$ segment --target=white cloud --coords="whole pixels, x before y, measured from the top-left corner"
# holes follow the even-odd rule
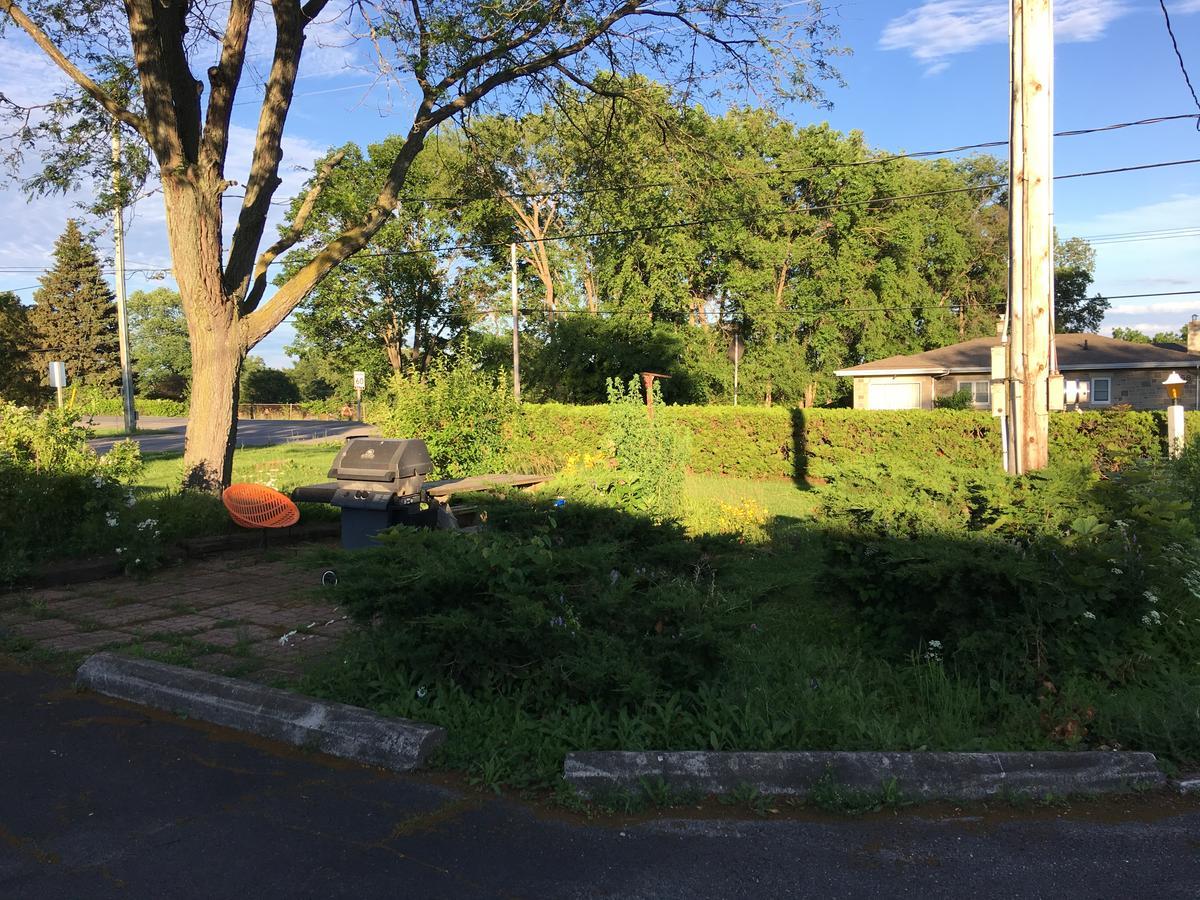
[[[1105,296],[1200,289],[1195,262],[1200,246],[1200,237],[1167,238],[1150,236],[1150,240],[1096,244],[1096,278],[1093,288]],[[1200,193],[1181,193],[1162,201],[1099,214],[1086,219],[1073,220],[1063,219],[1057,222],[1057,230],[1063,238],[1075,236],[1085,237],[1190,228],[1200,221]],[[1200,295],[1134,299],[1114,301],[1105,318],[1105,325],[1130,325],[1132,316],[1145,325],[1146,316],[1168,324],[1157,331],[1180,327],[1192,314],[1200,314]],[[1171,325],[1172,317],[1179,320]]]
[[[980,3],[973,0],[926,0],[921,5],[888,22],[880,38],[880,49],[907,51],[926,67],[926,75],[936,74],[949,66],[948,57],[973,50],[984,45],[1008,42],[1008,4],[992,2]],[[1122,0],[1062,0],[1055,7],[1055,40],[1062,42],[1084,42],[1098,40],[1112,22],[1133,10]],[[1200,8],[1200,0],[1189,0],[1190,4]]]
[[[1200,0],[1183,0],[1183,2],[1178,3],[1172,7],[1169,7],[1169,11],[1176,14],[1186,14],[1200,12]]]

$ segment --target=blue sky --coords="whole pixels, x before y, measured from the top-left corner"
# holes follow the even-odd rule
[[[894,151],[913,151],[1004,139],[1007,135],[1007,3],[988,0],[842,0],[832,12],[853,55],[837,60],[847,86],[829,86],[830,111],[792,105],[780,111],[801,125],[828,120],[837,129],[863,131],[870,145]],[[1176,61],[1156,0],[1057,0],[1055,130],[1087,128],[1155,116],[1197,112]],[[345,41],[337,22],[328,22],[310,39],[286,136],[283,198],[299,188],[313,159],[331,145],[349,140],[365,143],[408,127],[412,99],[401,89],[377,84],[371,60]],[[1089,237],[1200,226],[1200,165],[1057,182],[1054,215],[1060,235]],[[1097,290],[1108,295],[1200,289],[1200,235],[1177,238],[1097,244]],[[1200,157],[1200,133],[1186,121],[1056,140],[1055,170],[1063,173]],[[28,201],[11,186],[0,192],[0,220],[10,224],[0,235],[0,289],[18,289],[27,300],[73,205],[72,197]],[[0,90],[20,100],[37,101],[58,74],[10,28],[0,55]],[[1104,326],[1138,326],[1151,332],[1177,328],[1200,309],[1200,296],[1116,300]],[[139,203],[129,229],[129,266],[169,267],[159,200],[155,196]],[[1178,40],[1195,82],[1200,83],[1200,0],[1167,0]],[[246,170],[257,106],[246,102],[237,109],[229,169],[232,179]],[[288,365],[283,349],[292,337],[286,324],[255,349],[273,365]],[[132,273],[130,290],[172,283]],[[111,233],[99,237],[102,252],[111,246]],[[32,266],[25,273],[1,270]]]

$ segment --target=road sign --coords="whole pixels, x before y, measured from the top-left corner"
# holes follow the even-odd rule
[[[67,386],[65,363],[60,361],[54,361],[49,363],[49,376],[50,386],[57,388],[62,388]]]
[[[361,391],[365,389],[365,372],[361,371],[353,371],[353,383],[354,387],[357,391]]]

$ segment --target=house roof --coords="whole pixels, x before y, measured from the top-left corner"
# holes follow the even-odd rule
[[[1167,346],[1123,341],[1095,334],[1057,334],[1056,339],[1058,367],[1062,372],[1103,369],[1182,368],[1200,367],[1200,354],[1187,353]],[[1001,342],[997,335],[967,341],[917,354],[895,356],[836,371],[837,376],[900,375],[924,374],[938,376],[958,373],[991,372],[991,349]]]

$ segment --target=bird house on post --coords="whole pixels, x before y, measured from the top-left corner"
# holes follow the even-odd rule
[[[642,372],[641,374],[645,391],[646,404],[649,417],[652,421],[654,417],[653,394],[653,389],[654,379],[658,378],[663,379],[669,379],[671,376],[662,373],[646,372]]]

